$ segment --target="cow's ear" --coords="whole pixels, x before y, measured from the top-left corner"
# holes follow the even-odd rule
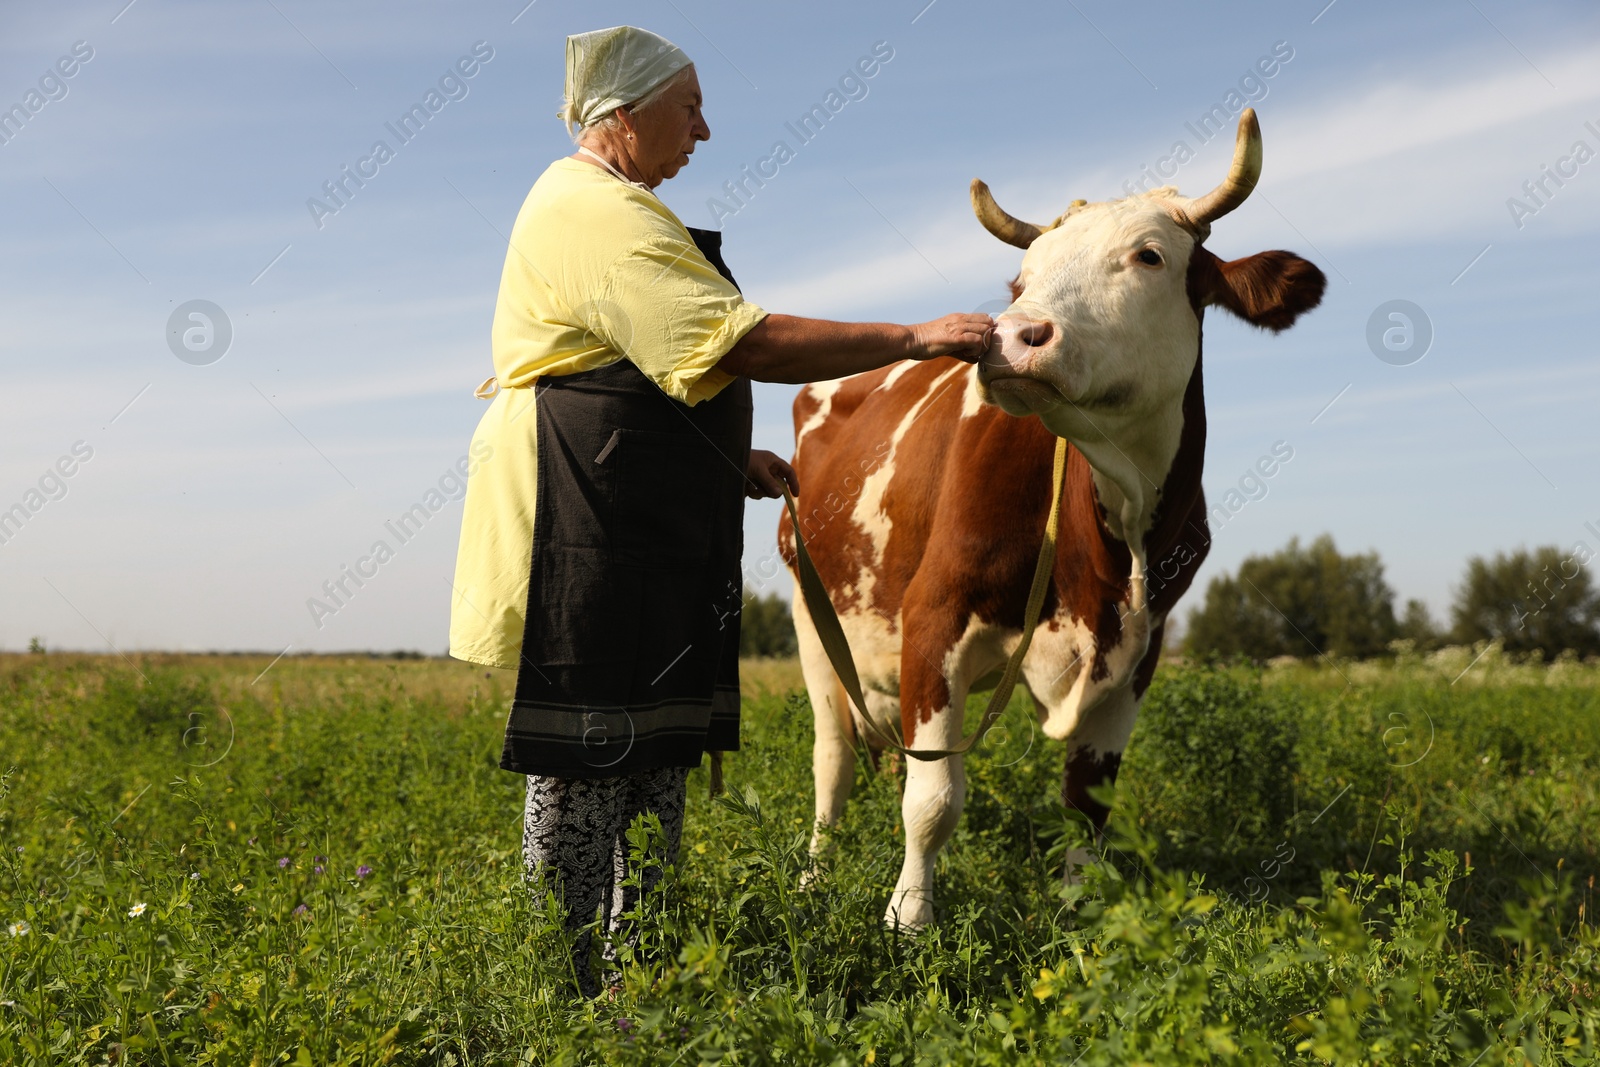
[[[1191,298],[1198,305],[1221,306],[1248,323],[1277,332],[1292,326],[1298,317],[1320,304],[1326,285],[1325,275],[1315,265],[1294,253],[1278,250],[1263,252],[1231,261],[1222,260],[1202,247],[1197,247],[1191,260],[1188,282]]]

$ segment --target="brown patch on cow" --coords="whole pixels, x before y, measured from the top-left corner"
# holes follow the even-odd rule
[[[1070,753],[1065,763],[1061,794],[1063,802],[1068,809],[1078,811],[1087,817],[1098,834],[1103,832],[1111,809],[1090,795],[1089,790],[1095,787],[1114,784],[1119,771],[1122,754],[1118,752],[1095,754],[1088,748],[1079,748]]]
[[[832,397],[828,417],[807,433],[793,461],[800,475],[801,493],[797,499],[801,527],[823,583],[834,593],[834,605],[841,614],[867,606],[892,624],[900,607],[899,588],[877,577],[870,605],[859,604],[863,575],[877,567],[874,542],[854,514],[866,483],[890,458],[892,434],[913,408],[928,393],[935,379],[960,363],[952,359],[928,360],[903,372],[891,388],[882,387],[894,365],[846,379]],[[900,477],[896,475],[884,497],[884,509],[893,516],[897,533],[905,524],[916,525],[913,505],[904,514],[895,498]],[[779,550],[792,569],[794,562],[791,522],[785,509],[779,524]],[[796,432],[818,408],[804,390],[794,404]],[[938,402],[952,396],[959,402],[962,390],[952,387]],[[940,418],[919,418],[918,422],[937,423]]]
[[[802,427],[821,409],[822,402],[808,385],[797,394],[793,404],[793,421],[797,438]]]
[[[1192,256],[1186,282],[1191,302],[1197,307],[1207,305],[1222,306],[1246,322],[1278,333],[1292,326],[1298,317],[1319,305],[1326,286],[1325,274],[1313,264],[1294,253],[1278,250],[1262,252],[1236,260],[1225,261],[1197,245]]]

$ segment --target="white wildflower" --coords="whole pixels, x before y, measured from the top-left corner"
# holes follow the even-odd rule
[[[128,914],[129,918],[137,918],[143,915],[147,908],[147,904],[143,902],[139,902],[129,909]]]

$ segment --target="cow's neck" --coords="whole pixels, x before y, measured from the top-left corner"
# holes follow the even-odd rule
[[[1165,419],[1158,419],[1156,425],[1141,428],[1135,436],[1119,435],[1117,440],[1073,441],[1091,465],[1098,501],[1105,510],[1106,525],[1112,536],[1127,543],[1132,551],[1140,547],[1151,526],[1155,510],[1160,501],[1160,489],[1176,455],[1181,433],[1181,421],[1170,426]]]
[[[1186,519],[1199,492],[1206,438],[1202,362],[1199,347],[1184,393],[1157,410],[1132,420],[1130,433],[1078,447],[1090,464],[1098,499],[1106,512],[1106,527],[1113,538],[1127,542],[1137,539],[1150,557],[1161,553]]]
[[[1145,543],[1164,495],[1163,491],[1184,439],[1184,397],[1180,395],[1139,413],[1111,416],[1077,408],[1056,409],[1047,425],[1056,435],[1066,437],[1089,463],[1109,535],[1126,544],[1136,563],[1131,578],[1142,587]]]
[[[1172,531],[1165,528],[1187,516],[1203,458],[1205,434],[1199,349],[1189,383],[1181,395],[1138,415],[1111,419],[1089,411],[1070,409],[1062,420],[1052,419],[1050,429],[1068,438],[1089,463],[1098,500],[1104,512],[1103,538],[1125,544],[1130,558],[1128,597],[1117,606],[1121,629],[1114,648],[1101,649],[1108,672],[1095,679],[1091,670],[1080,673],[1070,702],[1077,707],[1090,707],[1104,694],[1125,684],[1143,659],[1158,621],[1152,615],[1147,580],[1150,555],[1164,551]]]

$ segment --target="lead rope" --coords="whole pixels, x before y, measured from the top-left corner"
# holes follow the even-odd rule
[[[852,702],[851,714],[859,733],[869,733],[884,745],[917,760],[932,761],[967,752],[983,738],[1007,706],[1033,635],[1054,568],[1066,458],[1066,439],[1057,438],[1053,463],[1051,504],[1025,611],[1022,634],[987,705],[977,729],[951,750],[909,749],[878,727],[868,714],[858,674],[846,638],[827,591],[818,574],[803,539],[795,499],[785,484],[784,496],[793,527],[800,592],[828,658]]]

